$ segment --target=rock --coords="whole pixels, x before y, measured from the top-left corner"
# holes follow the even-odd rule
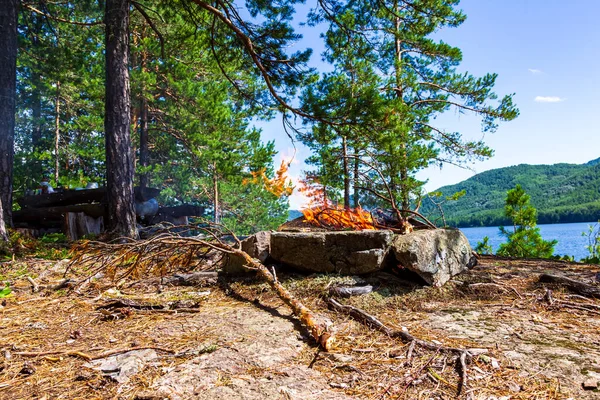
[[[135,206],[135,211],[137,216],[143,219],[150,218],[157,214],[159,207],[159,202],[153,198],[146,201],[137,201],[136,199]]]
[[[511,392],[516,393],[520,392],[522,390],[520,385],[513,381],[509,381],[507,384],[508,388]]]
[[[157,353],[151,349],[131,351],[125,353],[100,359],[84,364],[84,367],[100,371],[106,376],[122,384],[128,382],[132,376],[142,370],[146,363],[156,358],[157,358]]]
[[[298,233],[294,232],[272,232],[271,237],[271,259],[296,269],[304,271],[328,273],[355,274],[359,275],[378,271],[385,266],[389,248],[394,235],[391,231],[383,230],[375,231],[343,231]]]
[[[598,380],[594,378],[587,378],[582,384],[583,389],[586,390],[593,390],[598,388]]]
[[[257,259],[263,263],[269,259],[271,246],[271,231],[261,231],[241,241],[241,249],[247,253],[253,258]],[[223,270],[225,273],[234,274],[244,273],[249,271],[243,268],[245,261],[244,259],[235,255],[229,255],[228,259],[223,266]]]
[[[473,254],[467,238],[458,229],[436,229],[434,230],[421,230],[395,237],[391,246],[393,252],[399,265],[420,275],[427,283],[437,287],[441,286],[454,276],[466,271],[476,265],[477,261]]]

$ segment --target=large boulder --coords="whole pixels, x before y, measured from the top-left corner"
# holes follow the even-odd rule
[[[271,231],[260,231],[253,235],[252,235],[241,241],[241,250],[244,251],[253,258],[255,258],[264,264],[268,259],[270,254],[271,240]],[[246,262],[242,257],[232,254],[228,255],[228,259],[223,266],[223,272],[231,274],[236,274],[250,271],[242,267]]]
[[[271,237],[271,258],[275,261],[302,271],[329,273],[336,273],[356,275],[370,273],[385,268],[389,248],[394,236],[391,231],[383,230],[376,231],[346,231],[324,232],[272,232]]]
[[[474,256],[468,241],[462,232],[456,229],[435,229],[433,230],[420,230],[404,235],[397,235],[392,242],[391,248],[399,265],[418,274],[429,284],[435,286],[441,286],[454,276],[466,271],[476,265],[477,261]]]

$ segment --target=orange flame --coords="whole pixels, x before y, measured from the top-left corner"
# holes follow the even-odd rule
[[[290,180],[288,179],[287,172],[290,164],[283,160],[279,168],[275,173],[275,178],[269,179],[266,175],[266,169],[264,168],[255,172],[250,172],[252,179],[244,179],[242,183],[245,185],[249,183],[257,184],[262,182],[266,190],[278,197],[291,195],[294,188]]]
[[[331,206],[325,208],[317,207],[309,208],[302,210],[304,217],[304,221],[318,227],[333,229],[371,230],[376,229],[370,213],[361,208],[351,209],[347,209],[341,206]]]
[[[356,230],[376,230],[371,214],[361,208],[351,209],[347,209],[342,206],[334,204],[327,196],[326,188],[320,181],[317,175],[311,172],[305,172],[305,178],[299,181],[301,185],[298,190],[310,199],[308,206],[302,212],[304,216],[303,222],[322,228],[341,230],[347,229]]]

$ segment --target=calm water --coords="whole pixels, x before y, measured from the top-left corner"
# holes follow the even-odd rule
[[[573,255],[576,261],[587,256],[588,252],[585,246],[589,244],[587,237],[582,236],[582,232],[588,232],[589,225],[595,225],[596,222],[588,223],[576,223],[539,225],[541,235],[544,240],[552,240],[556,239],[558,243],[555,247],[555,254],[562,255]],[[476,227],[472,228],[460,228],[468,239],[473,248],[476,246],[477,242],[482,241],[483,237],[488,236],[490,244],[494,249],[494,253],[498,248],[499,244],[504,242],[505,238],[499,235],[498,227]]]

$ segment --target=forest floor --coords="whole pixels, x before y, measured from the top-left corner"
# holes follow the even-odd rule
[[[13,293],[0,301],[0,398],[13,399],[409,399],[456,399],[461,377],[454,355],[415,348],[408,359],[409,345],[368,328],[343,315],[328,311],[324,300],[330,286],[365,280],[374,286],[373,293],[341,300],[373,315],[392,328],[407,328],[412,335],[445,346],[488,349],[488,354],[473,357],[468,367],[467,383],[460,398],[485,399],[590,399],[600,397],[598,390],[583,390],[583,381],[600,379],[600,311],[593,311],[600,301],[580,298],[558,289],[553,291],[553,298],[575,304],[592,305],[592,310],[552,306],[542,300],[547,288],[536,281],[541,273],[553,273],[590,283],[599,267],[557,261],[515,260],[482,257],[477,267],[441,288],[424,287],[384,272],[361,278],[330,275],[302,275],[278,271],[279,280],[300,300],[317,313],[328,317],[337,329],[338,347],[328,353],[320,351],[290,312],[267,285],[250,276],[236,278],[223,276],[207,287],[161,287],[156,279],[147,279],[117,290],[105,279],[93,280],[80,294],[67,290],[33,292],[27,275],[40,285],[59,282],[69,261],[17,260],[0,264],[0,280],[10,283]],[[121,311],[97,310],[102,304],[124,298],[149,305],[184,304],[183,310],[137,310],[122,307]]]

